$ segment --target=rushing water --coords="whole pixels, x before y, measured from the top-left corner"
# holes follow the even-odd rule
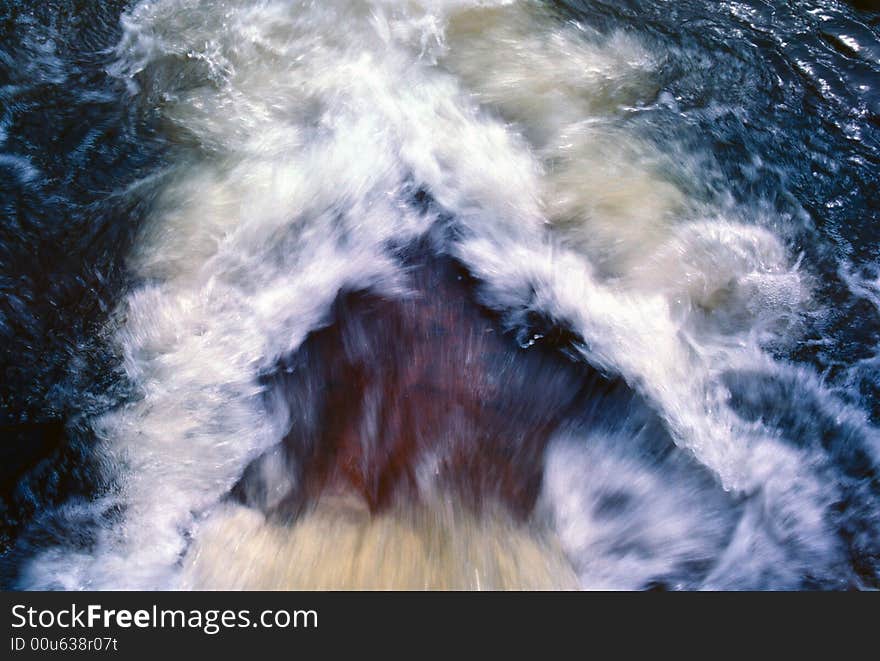
[[[0,2],[0,383],[3,582],[17,588],[541,587],[715,589],[880,587],[880,181],[880,13],[834,0],[733,2],[149,0],[136,2]],[[338,493],[309,477],[333,437],[338,453],[355,451],[362,494]],[[384,443],[402,443],[418,456],[402,472],[412,489],[389,492],[358,461],[389,461]],[[459,464],[421,444],[429,438],[466,456]],[[389,442],[388,410],[405,418]],[[427,396],[407,389],[408,379],[431,385]]]

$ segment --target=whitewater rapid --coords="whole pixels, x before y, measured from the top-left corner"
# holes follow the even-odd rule
[[[778,357],[800,337],[806,319],[825,306],[788,228],[767,209],[700,188],[705,156],[673,141],[661,145],[621,121],[642,106],[675,103],[657,83],[665,59],[637,35],[622,31],[601,32],[537,2],[416,1],[144,0],[126,11],[111,73],[126,83],[131,102],[159,109],[163,131],[176,144],[168,165],[151,179],[151,212],[126,263],[133,283],[105,330],[135,394],[126,404],[91,420],[101,464],[115,488],[92,503],[67,506],[110,518],[87,549],[51,548],[38,553],[23,567],[18,585],[30,588],[378,587],[389,566],[365,566],[335,583],[318,539],[340,534],[339,554],[356,555],[357,539],[390,550],[398,566],[421,553],[458,569],[412,570],[404,586],[642,588],[660,580],[688,588],[798,587],[807,575],[818,584],[837,586],[853,581],[846,548],[834,531],[833,506],[843,498],[825,458],[810,444],[792,443],[759,415],[747,416],[734,403],[754,395],[761,377],[793,384],[781,407],[806,401],[863,439],[872,466],[878,461],[878,434],[861,411],[839,400],[814,373]],[[548,449],[539,506],[525,528],[499,515],[482,524],[457,511],[433,520],[462,549],[439,551],[416,541],[432,522],[422,509],[371,522],[358,513],[348,533],[318,511],[289,535],[226,496],[251,462],[277,446],[296,420],[261,379],[329,320],[329,310],[340,291],[368,290],[390,299],[407,295],[407,276],[394,251],[421,240],[462,263],[477,280],[480,303],[499,313],[512,333],[529,331],[536,317],[574,334],[574,358],[626,383],[633,398],[557,434]],[[461,562],[475,555],[481,536],[510,548],[517,570],[489,554],[460,576]],[[671,440],[675,450],[652,455],[659,438]],[[863,288],[876,305],[876,282]]]

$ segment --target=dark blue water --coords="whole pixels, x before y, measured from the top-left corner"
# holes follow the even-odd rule
[[[797,587],[880,587],[880,486],[874,445],[880,413],[880,14],[865,4],[819,0],[806,2],[592,2],[568,0],[552,5],[559,22],[576,21],[602,34],[631,33],[658,58],[655,98],[625,109],[617,120],[622,128],[662,148],[679,167],[669,175],[689,196],[718,208],[759,210],[812,281],[817,305],[804,313],[798,341],[770,348],[777,360],[793,366],[788,376],[732,371],[725,376],[733,410],[745,421],[758,422],[791,447],[810,448],[823,458],[818,470],[841,494],[828,513],[847,558],[837,577],[805,577]],[[0,2],[0,547],[4,583],[15,585],[22,562],[58,542],[89,547],[88,525],[76,531],[54,507],[92,500],[115,488],[99,465],[90,418],[131,401],[132,391],[108,334],[115,309],[133,285],[125,261],[152,206],[169,153],[187,139],[163,124],[160,101],[149,94],[135,94],[113,70],[126,2]],[[846,409],[827,406],[828,393]]]
[[[161,161],[162,141],[156,134],[150,110],[132,106],[120,81],[109,78],[106,69],[120,35],[119,16],[125,2],[4,2],[0,6],[0,235],[0,451],[2,458],[2,516],[0,544],[7,552],[21,526],[46,506],[92,490],[89,465],[90,432],[79,420],[91,410],[115,404],[118,378],[114,374],[114,356],[107,353],[100,338],[101,327],[125,284],[121,265],[148,200],[138,195],[123,195],[125,189],[155,170]]]

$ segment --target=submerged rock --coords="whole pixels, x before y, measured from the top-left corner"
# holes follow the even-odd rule
[[[277,457],[252,467],[235,491],[247,502],[279,511],[295,512],[327,493],[357,493],[372,512],[379,512],[395,504],[431,500],[451,494],[478,511],[486,502],[503,504],[519,519],[528,516],[540,491],[544,450],[553,431],[574,412],[573,405],[601,380],[591,369],[567,359],[558,349],[564,338],[537,329],[528,344],[505,332],[501,320],[481,308],[475,301],[476,283],[451,259],[419,250],[406,258],[409,292],[393,299],[362,291],[339,294],[327,326],[311,335],[300,349],[266,379],[270,393],[290,408],[291,428],[284,442],[289,469],[298,477],[283,503],[265,499],[277,477]]]

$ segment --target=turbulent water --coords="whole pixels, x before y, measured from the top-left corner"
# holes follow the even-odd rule
[[[834,0],[733,2],[149,0],[138,2],[0,2],[0,423],[2,467],[2,581],[24,589],[378,587],[676,589],[880,588],[880,184],[880,13]],[[273,514],[300,487],[304,470],[279,454],[316,423],[292,393],[335,356],[312,348],[341,319],[340,298],[355,292],[406,306],[432,259],[455,265],[487,324],[464,332],[502,334],[524,357],[488,366],[541,409],[566,400],[565,413],[531,461],[540,479],[526,516],[492,503],[478,509],[444,495],[429,456],[414,468],[419,499],[399,498],[379,512],[350,494],[328,494],[282,518]],[[547,389],[527,371],[555,363],[587,384],[568,396],[554,375]],[[392,334],[368,363],[385,364],[406,341]],[[436,369],[468,370],[437,340]]]

